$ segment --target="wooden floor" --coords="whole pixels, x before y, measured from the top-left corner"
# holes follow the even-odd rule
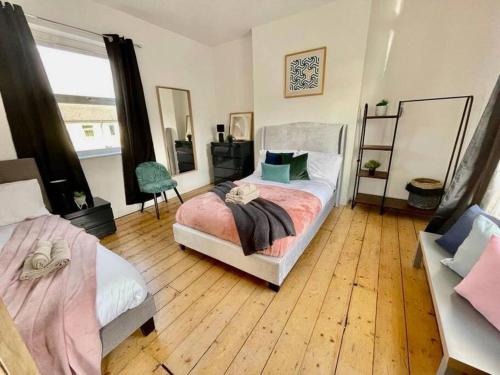
[[[134,213],[117,220],[118,232],[102,240],[103,244],[128,260],[140,270],[155,298],[158,311],[155,317],[157,331],[145,338],[137,331],[103,360],[103,374],[293,374],[434,374],[442,354],[440,341],[424,270],[412,268],[412,260],[416,246],[416,234],[426,224],[421,219],[389,214],[381,216],[376,212],[359,206],[352,210],[346,207],[334,209],[314,239],[287,278],[279,293],[272,292],[263,282],[193,251],[181,252],[172,237],[172,225],[179,202],[174,199],[161,206],[161,220],[157,221],[151,208],[142,213]],[[207,190],[203,188],[186,195],[186,199]]]

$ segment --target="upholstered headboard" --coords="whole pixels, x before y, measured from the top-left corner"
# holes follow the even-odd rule
[[[342,124],[314,123],[313,122],[297,122],[279,125],[262,127],[261,138],[261,149],[279,149],[304,150],[322,152],[336,152],[343,155],[343,150],[346,126]]]
[[[335,195],[335,201],[337,206],[340,201],[340,190],[342,185],[343,171],[344,167],[347,126],[342,124],[317,123],[313,122],[297,122],[278,125],[262,127],[256,137],[260,140],[260,149],[273,150],[303,150],[321,152],[335,152],[343,156],[342,167],[339,173]]]
[[[0,184],[24,180],[37,179],[39,183],[42,193],[45,205],[48,210],[51,211],[51,206],[42,180],[35,159],[31,158],[25,158],[23,159],[19,159],[0,161]]]

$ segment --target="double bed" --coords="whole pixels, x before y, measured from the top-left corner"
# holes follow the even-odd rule
[[[309,153],[334,154],[338,155],[338,161],[332,165],[323,165],[322,175],[328,175],[328,178],[312,178],[308,180],[294,180],[287,184],[262,180],[258,167],[254,174],[236,183],[239,184],[254,184],[262,188],[270,186],[281,188],[282,194],[293,196],[301,192],[311,194],[322,204],[312,220],[308,221],[303,231],[290,242],[285,252],[280,252],[278,256],[269,256],[262,252],[245,256],[239,243],[226,237],[217,235],[216,230],[208,230],[195,224],[213,220],[213,227],[227,225],[227,222],[217,222],[219,215],[203,212],[202,206],[195,207],[194,202],[181,206],[177,214],[177,221],[173,226],[174,239],[183,247],[188,247],[225,263],[268,282],[270,288],[277,291],[291,270],[334,207],[339,204],[347,128],[346,125],[303,122],[264,127],[258,135],[260,150],[293,151],[299,153]],[[226,209],[219,206],[220,211]]]
[[[106,355],[136,330],[140,328],[145,335],[149,334],[154,328],[153,316],[156,311],[153,297],[149,294],[144,280],[138,271],[127,261],[98,243],[96,251],[96,315],[101,328],[100,333],[102,345],[102,357]],[[0,184],[36,179],[39,183],[45,206],[50,212],[50,204],[47,198],[36,163],[33,159],[17,159],[15,160],[0,161]],[[13,233],[18,223],[0,226],[0,258],[2,255],[2,249]]]

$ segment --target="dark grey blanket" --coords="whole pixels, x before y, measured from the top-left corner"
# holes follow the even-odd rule
[[[296,236],[295,228],[292,219],[284,209],[278,205],[262,198],[258,198],[245,205],[230,203],[225,202],[225,195],[233,188],[237,186],[232,182],[227,181],[215,186],[212,190],[221,199],[222,199],[231,210],[234,217],[241,244],[243,251],[246,256],[253,254],[257,251],[266,249],[272,245],[276,240],[290,236]]]

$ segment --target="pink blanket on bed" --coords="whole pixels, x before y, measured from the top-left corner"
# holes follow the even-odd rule
[[[240,241],[234,218],[231,211],[221,199],[215,193],[209,192],[193,198],[181,205],[176,214],[176,222],[234,243],[240,245]],[[290,247],[312,222],[321,210],[321,201],[313,194],[299,190],[259,184],[260,196],[281,206],[290,216],[295,226],[297,236],[283,238],[273,243],[272,247],[265,250],[262,254],[279,257],[283,256]],[[245,184],[235,182],[239,185]]]
[[[96,295],[96,238],[71,225],[69,221],[62,219],[58,216],[43,216],[32,220],[28,220],[18,224],[13,234],[0,253],[0,295],[42,374],[52,375],[57,374],[100,374],[101,345],[95,305]],[[19,278],[24,260],[34,249],[37,239],[57,239],[66,239],[71,249],[71,261],[66,267],[37,280],[20,281]]]

